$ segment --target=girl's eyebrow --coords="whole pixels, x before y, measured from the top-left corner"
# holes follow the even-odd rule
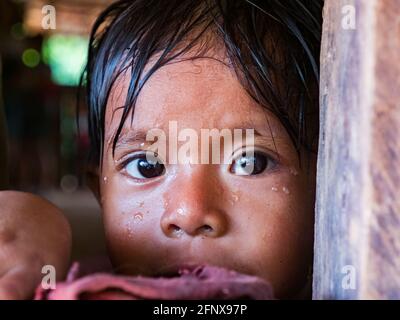
[[[141,129],[137,130],[131,130],[122,132],[115,146],[115,149],[129,145],[130,146],[135,144],[139,144],[147,141],[147,137],[148,131]],[[229,128],[232,132],[232,134],[234,130],[241,130],[244,132],[249,129],[254,129],[254,135],[266,139],[272,139],[272,136],[270,132],[264,134],[259,130],[253,127],[244,125],[244,126]],[[113,142],[113,138],[108,140],[109,147]]]
[[[122,132],[115,146],[115,149],[117,149],[124,146],[138,144],[145,142],[146,142],[147,132],[148,131],[143,130],[139,129],[141,130],[130,130],[127,132]],[[113,139],[109,139],[109,145],[113,143]]]

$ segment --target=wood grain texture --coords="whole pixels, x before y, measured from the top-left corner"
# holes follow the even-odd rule
[[[400,0],[325,0],[324,23],[321,59],[320,133],[317,186],[313,299],[400,299],[400,17]],[[356,10],[356,30],[342,29],[343,9],[344,5],[352,5]],[[354,266],[356,279],[354,289],[343,287],[343,280],[346,274],[342,273],[344,266]]]

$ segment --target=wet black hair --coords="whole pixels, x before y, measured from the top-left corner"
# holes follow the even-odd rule
[[[190,59],[204,57],[217,41],[225,47],[226,56],[230,62],[243,86],[258,103],[272,112],[282,122],[298,151],[304,147],[308,150],[315,151],[318,132],[318,82],[323,0],[159,0],[122,0],[111,4],[98,18],[93,27],[90,37],[87,68],[82,79],[85,87],[88,110],[88,122],[91,145],[90,150],[90,160],[98,165],[101,161],[104,144],[105,110],[113,86],[120,75],[128,71],[131,77],[125,104],[117,107],[123,108],[123,114],[113,141],[113,151],[125,122],[131,115],[133,121],[135,103],[143,87],[152,74],[164,65],[182,57],[190,52]],[[150,59],[157,56],[151,68],[144,70]]]

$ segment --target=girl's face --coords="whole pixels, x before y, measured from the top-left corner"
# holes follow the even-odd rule
[[[101,198],[107,242],[113,264],[121,273],[155,275],[174,272],[181,265],[205,263],[234,269],[240,272],[259,276],[268,280],[273,285],[277,298],[295,295],[305,285],[312,259],[314,192],[314,160],[310,167],[300,168],[298,156],[285,129],[277,119],[249,97],[230,68],[213,59],[198,59],[191,61],[176,62],[159,69],[146,84],[136,104],[134,120],[127,119],[113,156],[112,143],[122,112],[120,108],[125,102],[129,77],[121,78],[114,88],[106,112],[104,157],[100,181]],[[255,134],[254,145],[233,144],[232,164],[168,164],[168,158],[162,159],[163,165],[147,162],[145,154],[152,142],[146,141],[146,133],[153,128],[160,128],[166,133],[167,150],[174,139],[170,137],[169,122],[176,122],[178,133],[185,128],[193,129],[201,137],[200,129],[254,129]],[[254,157],[242,157],[242,153],[250,148],[254,151]],[[246,163],[252,163],[255,169],[249,174],[244,169]],[[178,149],[187,142],[187,138],[177,144]],[[201,154],[200,141],[198,147],[199,159]]]

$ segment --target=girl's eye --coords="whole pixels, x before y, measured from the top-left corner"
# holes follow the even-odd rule
[[[238,158],[234,159],[230,168],[230,172],[237,175],[256,175],[261,173],[266,170],[272,169],[276,164],[272,158],[267,155],[263,153],[258,151],[254,151],[253,155],[248,155],[244,151]]]
[[[165,171],[165,167],[156,156],[147,156],[144,154],[136,157],[131,160],[126,164],[125,169],[126,173],[135,178],[140,179],[148,179],[163,175]]]

